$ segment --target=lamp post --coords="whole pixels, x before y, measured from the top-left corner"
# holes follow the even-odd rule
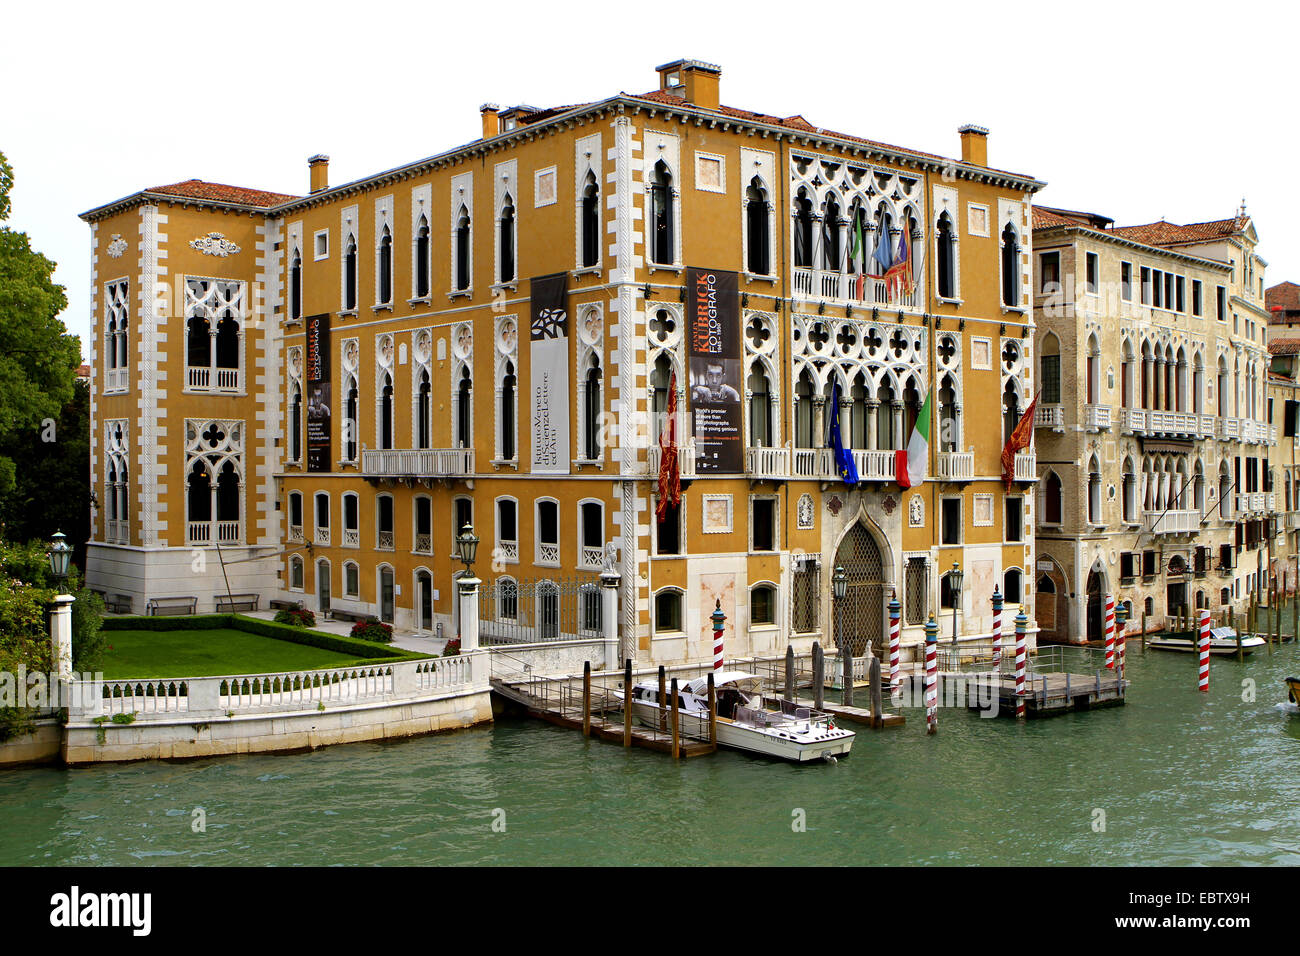
[[[835,617],[836,645],[843,653],[842,616],[842,603],[847,593],[847,575],[842,565],[837,565],[832,576],[833,609]]]
[[[72,670],[72,631],[71,608],[75,598],[66,593],[59,593],[54,600],[54,607],[51,617],[51,645],[55,669],[60,678],[69,678]],[[62,592],[69,572],[71,551],[62,533],[55,532],[48,554],[52,573],[58,583],[58,589]]]
[[[460,635],[462,652],[476,650],[479,645],[479,622],[478,589],[481,582],[474,575],[472,569],[480,540],[471,524],[466,522],[456,540],[459,559],[465,566],[465,572],[458,580],[458,586],[460,606]]]
[[[955,649],[958,640],[957,619],[958,609],[961,602],[961,594],[963,575],[958,562],[954,562],[949,576],[953,603],[953,632],[952,643]]]
[[[724,652],[723,634],[726,617],[720,606],[720,598],[715,603],[715,609],[710,616],[714,633],[714,654],[713,669],[720,672],[723,666]]]

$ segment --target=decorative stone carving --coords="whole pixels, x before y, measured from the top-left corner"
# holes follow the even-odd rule
[[[886,495],[882,502],[882,509],[886,515],[891,515],[896,508],[898,503],[896,499],[891,495]]]
[[[805,493],[798,499],[797,508],[797,516],[798,528],[802,530],[806,530],[814,528],[815,516],[815,510],[812,495]]]
[[[920,527],[924,525],[924,502],[921,495],[917,494],[911,497],[909,503],[909,527]]]
[[[223,234],[213,231],[204,236],[191,240],[190,245],[202,254],[218,257],[226,257],[237,254],[241,251],[241,246],[225,238]]]
[[[107,254],[113,258],[118,258],[122,256],[128,247],[127,241],[119,234],[114,234],[111,241],[107,247]]]
[[[827,506],[828,510],[832,516],[837,516],[841,509],[843,504],[839,497],[834,495],[827,501]]]

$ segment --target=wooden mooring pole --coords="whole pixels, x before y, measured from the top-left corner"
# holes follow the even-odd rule
[[[583,721],[583,737],[590,737],[591,713],[591,665],[589,660],[584,662],[582,693]],[[625,701],[626,709],[630,709],[630,693]]]
[[[883,695],[880,659],[873,654],[870,659],[869,669],[870,691],[871,725],[872,729],[880,729],[884,727],[883,710]]]
[[[673,759],[677,761],[680,757],[679,719],[678,700],[678,679],[674,677],[671,683],[671,699],[670,703],[671,709],[671,746]]]
[[[1147,623],[1147,615],[1144,607],[1142,618],[1142,634],[1140,643],[1143,656],[1145,655],[1146,645]]]
[[[795,699],[795,657],[792,645],[788,644],[785,659],[785,698],[789,701],[793,703]]]
[[[632,659],[628,657],[625,661],[624,676],[624,724],[623,743],[625,747],[632,747],[632,732],[633,712],[632,701],[633,695],[632,672]]]
[[[825,669],[824,652],[819,642],[814,641],[812,648],[813,662],[814,706],[819,711],[823,709],[824,701]]]
[[[841,648],[841,654],[843,678],[843,702],[845,706],[853,706],[854,692],[853,669],[853,657],[850,645],[846,640]]]
[[[667,714],[665,708],[667,702],[666,673],[664,665],[660,665],[658,669],[658,693],[659,715],[658,728],[660,732],[667,732]]]

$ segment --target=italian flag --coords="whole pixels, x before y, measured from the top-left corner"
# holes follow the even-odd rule
[[[931,395],[927,394],[906,450],[896,450],[896,479],[901,489],[905,489],[922,483],[926,476],[929,452],[929,440],[931,425]]]

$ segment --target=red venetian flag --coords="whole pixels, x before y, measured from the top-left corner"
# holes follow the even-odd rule
[[[1030,445],[1033,435],[1033,419],[1040,391],[1022,416],[1005,445],[1001,457],[1003,472],[1002,477],[1008,492],[1014,479],[1014,464],[1015,454],[1022,449]]]
[[[656,510],[657,523],[662,523],[667,516],[669,507],[676,507],[680,499],[680,474],[676,433],[677,403],[676,374],[674,370],[670,382],[666,420],[661,428],[659,441],[661,453],[660,469],[658,479],[658,500]]]

